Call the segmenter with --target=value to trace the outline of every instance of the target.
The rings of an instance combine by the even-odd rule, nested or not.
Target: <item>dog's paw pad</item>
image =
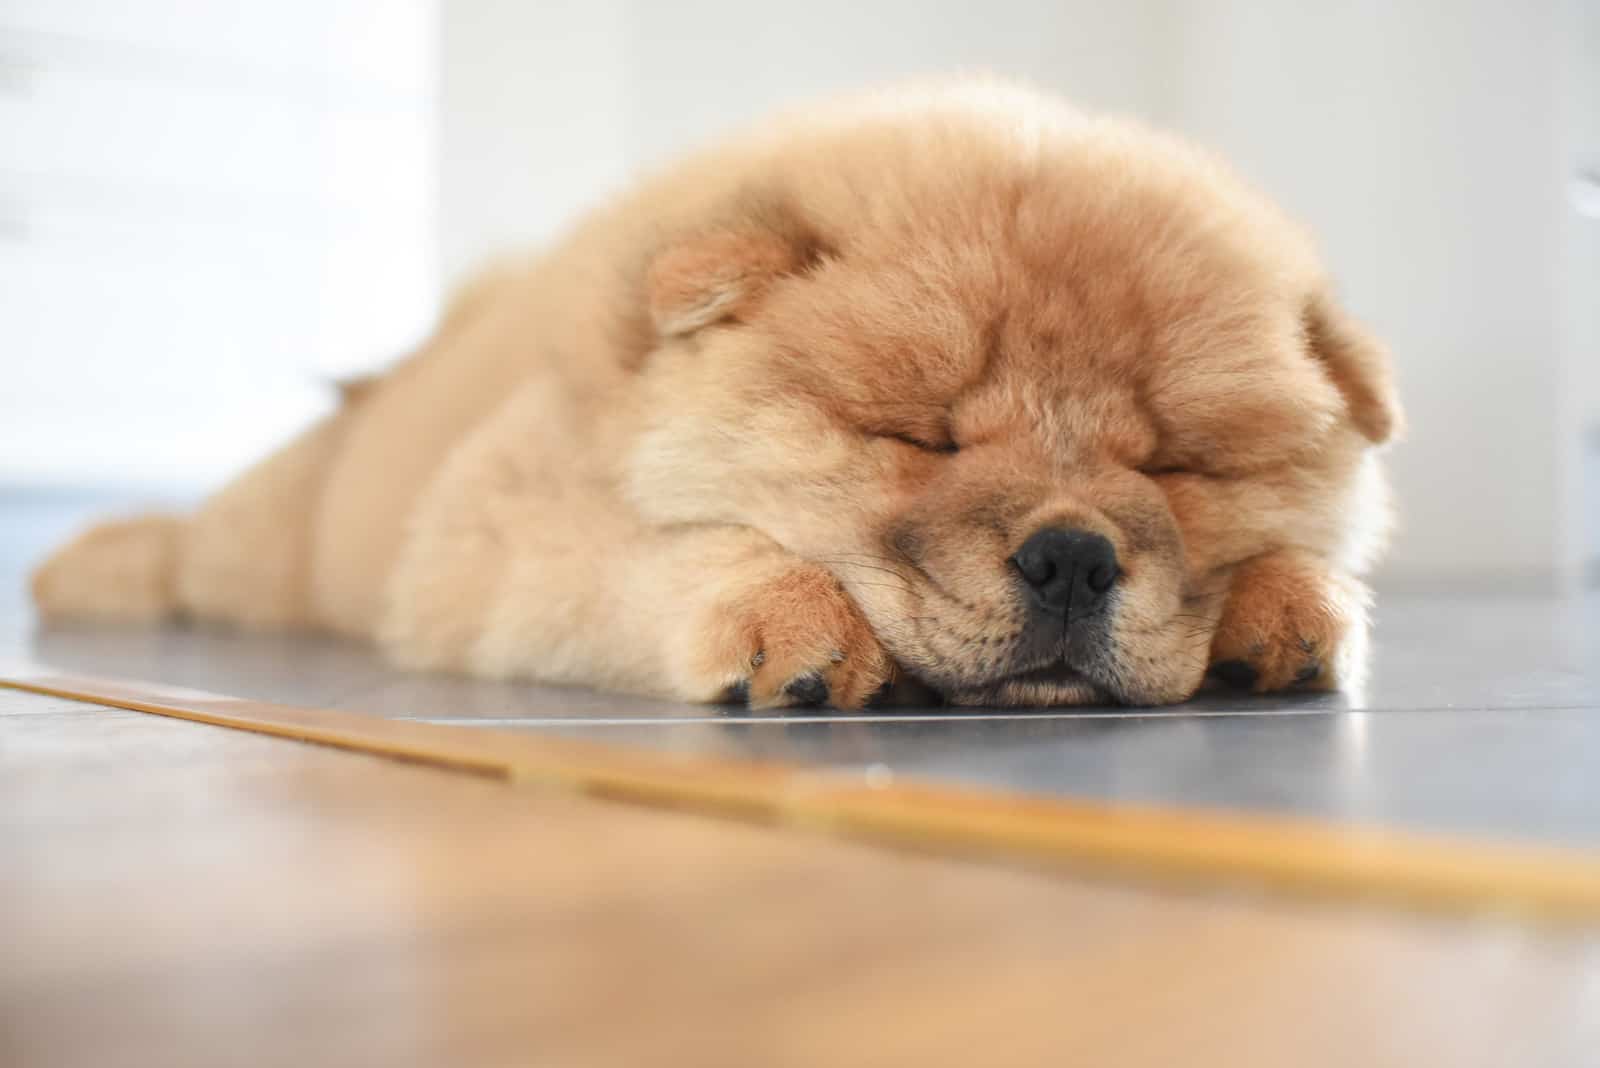
[[[720,703],[744,703],[751,709],[830,706],[845,709],[860,708],[895,675],[894,666],[854,602],[826,570],[813,565],[800,565],[742,589],[738,596],[714,606],[688,662],[695,672],[685,690],[691,696],[709,691]],[[698,679],[719,680],[708,687]],[[730,676],[740,681],[729,686]]]
[[[1246,661],[1238,659],[1232,659],[1212,664],[1208,670],[1210,676],[1232,688],[1248,690],[1255,686],[1259,678],[1259,672]]]
[[[1347,682],[1361,645],[1351,646],[1351,636],[1364,636],[1363,591],[1354,581],[1336,574],[1304,555],[1285,552],[1262,557],[1239,568],[1212,642],[1208,675],[1231,687],[1261,693],[1288,690],[1331,690]]]
[[[819,672],[808,671],[790,680],[782,689],[782,694],[796,705],[813,707],[825,704],[829,698],[830,690],[828,683]]]

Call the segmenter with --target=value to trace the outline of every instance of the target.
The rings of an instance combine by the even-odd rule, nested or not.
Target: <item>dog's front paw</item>
[[[1355,684],[1364,671],[1367,591],[1358,581],[1330,572],[1325,565],[1300,554],[1282,551],[1246,562],[1237,570],[1211,649],[1209,675],[1231,687],[1263,693],[1289,689],[1332,690]]]
[[[828,571],[812,565],[801,564],[744,588],[713,605],[699,626],[687,637],[685,695],[698,700],[747,703],[752,709],[829,705],[841,709],[858,709],[892,680],[894,665],[855,604]]]

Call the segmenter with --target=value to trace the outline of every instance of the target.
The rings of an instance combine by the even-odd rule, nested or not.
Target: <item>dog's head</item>
[[[834,570],[902,667],[957,701],[991,703],[1161,702],[1185,698],[1199,686],[1232,567],[1263,552],[1292,546],[1353,568],[1383,525],[1369,505],[1382,496],[1368,452],[1393,434],[1398,418],[1383,351],[1335,305],[1305,236],[1208,159],[1155,135],[1093,124],[1018,137],[954,120],[933,130],[890,123],[829,141],[824,164],[794,163],[716,224],[666,242],[647,272],[648,303],[660,341],[647,367],[646,427],[627,471],[632,500],[655,521],[743,524]]]

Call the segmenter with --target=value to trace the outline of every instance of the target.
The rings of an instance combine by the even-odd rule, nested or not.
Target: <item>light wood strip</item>
[[[57,674],[27,664],[0,677],[0,686],[379,754],[566,791],[651,805],[685,808],[878,840],[915,849],[1069,867],[1081,872],[1168,881],[1236,884],[1306,895],[1364,899],[1431,909],[1508,911],[1548,919],[1600,922],[1600,855],[1545,847],[1472,841],[1258,815],[984,792],[936,783],[875,782],[824,769],[630,749],[543,734],[389,720],[364,714],[281,705],[142,683]]]

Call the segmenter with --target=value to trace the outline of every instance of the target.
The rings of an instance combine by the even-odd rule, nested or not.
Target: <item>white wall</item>
[[[1581,221],[1573,231],[1574,278],[1591,281],[1600,277],[1600,3],[1595,0],[1567,0],[1570,25],[1567,80],[1563,93],[1568,106],[1566,124],[1572,139],[1568,150],[1573,162],[1573,180],[1569,191]],[[1587,419],[1600,432],[1600,297],[1593,288],[1578,287],[1571,294],[1571,308],[1575,319],[1573,327],[1577,340]]]
[[[1353,309],[1371,323],[1394,348],[1413,431],[1391,458],[1405,525],[1385,571],[1396,584],[1546,584],[1577,570],[1572,528],[1578,514],[1567,467],[1577,450],[1576,421],[1561,405],[1575,386],[1563,329],[1564,241],[1577,222],[1567,203],[1561,100],[1565,26],[1559,4],[1474,2],[1396,4],[1373,0],[1319,6],[1216,0],[1188,7],[1174,118],[1178,126],[1219,148],[1321,235],[1328,260]]]
[[[1568,0],[1567,14],[1574,29],[1568,34],[1569,48],[1564,96],[1568,108],[1565,125],[1571,136],[1567,151],[1573,171],[1569,192],[1578,219],[1569,229],[1566,304],[1569,365],[1575,370],[1577,385],[1573,402],[1586,439],[1585,458],[1577,482],[1586,505],[1580,538],[1589,583],[1600,588],[1600,4],[1592,0]]]
[[[633,160],[626,139],[626,114],[634,84],[627,71],[625,0],[445,0],[440,43],[441,69],[450,73],[440,81],[438,143],[440,253],[445,279],[456,279],[489,254],[549,239],[582,206],[592,204],[626,174]]]
[[[443,0],[440,98],[440,237],[445,277],[456,278],[488,255],[547,239],[642,167],[781,107],[831,92],[923,74],[965,69],[1001,71],[1032,80],[1097,106],[1155,116],[1168,94],[1163,68],[1127,57],[1145,57],[1164,37],[1162,0],[1005,3],[1011,18],[996,18],[995,7],[950,0],[889,0],[873,3],[826,0],[795,6],[688,0],[663,5],[637,0]]]
[[[1166,44],[1166,4],[1158,0],[1111,3],[1092,0],[1015,0],[998,4],[947,0],[814,0],[803,4],[747,4],[718,0],[681,0],[672,4],[634,3],[624,46],[629,58],[628,146],[637,159],[651,160],[677,152],[730,126],[825,93],[935,73],[963,71],[998,72],[1056,90],[1090,106],[1155,117],[1163,113],[1169,92],[1166,65],[1146,61]]]
[[[1580,556],[1579,424],[1600,412],[1594,309],[1600,286],[1593,228],[1584,230],[1567,197],[1571,168],[1593,120],[1592,85],[1594,6],[1579,0],[1319,4],[1306,0],[1142,0],[1134,3],[995,0],[985,3],[820,0],[804,5],[748,5],[725,0],[519,4],[506,0],[445,0],[441,236],[450,272],[513,239],[544,238],[638,167],[773,109],[820,93],[919,74],[982,69],[1031,80],[1093,106],[1152,117],[1210,143],[1317,230],[1350,304],[1393,344],[1413,427],[1392,458],[1404,523],[1383,578],[1391,586],[1548,586],[1572,581]]]

